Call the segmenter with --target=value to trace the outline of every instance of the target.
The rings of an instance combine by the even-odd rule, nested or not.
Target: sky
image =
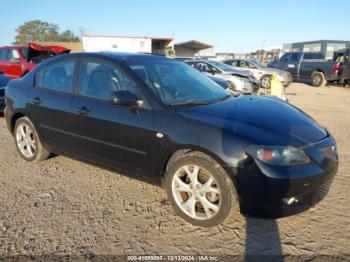
[[[3,0],[0,18],[0,46],[9,44],[13,42],[16,34],[15,29],[26,21],[38,19],[59,25],[61,31],[69,29],[79,36],[82,29],[85,34],[100,35],[119,35],[142,36],[175,37],[174,43],[194,39],[214,45],[216,52],[250,52],[265,47],[280,45],[284,43],[325,39],[338,40],[350,40],[350,19],[345,10],[350,10],[350,0],[339,0],[335,2],[330,0],[244,0],[176,0],[172,1],[158,0],[61,0],[57,1],[39,0]]]

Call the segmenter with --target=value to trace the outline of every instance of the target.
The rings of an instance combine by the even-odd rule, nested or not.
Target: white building
[[[173,39],[171,38],[149,37],[145,36],[144,37],[132,36],[107,36],[87,35],[83,35],[82,38],[83,47],[85,52],[115,51],[118,52],[144,53],[166,54],[167,50],[171,50],[172,48],[171,43]]]
[[[215,56],[214,52],[214,48],[212,45],[208,44],[195,40],[191,40],[189,41],[183,42],[175,44],[174,47],[175,51],[175,55],[179,57],[191,57],[196,56],[209,57],[213,57]]]

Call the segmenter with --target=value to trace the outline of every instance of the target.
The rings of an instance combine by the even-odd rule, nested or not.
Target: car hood
[[[60,54],[70,53],[70,49],[65,48],[61,46],[43,46],[33,43],[29,43],[28,48],[27,61],[29,62],[34,60],[34,59],[39,57],[42,56],[50,57],[55,55]]]
[[[224,74],[231,75],[237,75],[245,77],[249,77],[253,75],[252,74],[250,71],[246,70],[238,70],[234,69],[230,71],[224,71]]]
[[[327,132],[322,128],[309,116],[295,107],[281,100],[275,98],[263,96],[241,96],[235,98],[209,105],[179,109],[179,113],[183,116],[218,127],[225,130],[255,141],[261,143],[285,145],[291,145],[300,146],[318,141],[327,136]]]

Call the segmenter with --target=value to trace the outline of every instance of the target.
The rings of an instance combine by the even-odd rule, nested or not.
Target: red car
[[[0,47],[0,69],[4,74],[6,76],[11,79],[21,77],[34,68],[38,64],[44,60],[55,55],[65,53],[69,53],[70,50],[60,46],[41,46],[33,43],[29,43],[28,47],[20,46],[8,46]]]

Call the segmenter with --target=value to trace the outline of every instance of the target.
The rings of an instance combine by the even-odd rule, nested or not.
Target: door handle
[[[41,97],[34,97],[36,98],[32,98],[32,102],[36,105],[38,105],[42,102],[40,98]]]
[[[77,112],[82,115],[86,115],[90,113],[90,112],[86,106],[83,106],[79,108],[78,107]]]

